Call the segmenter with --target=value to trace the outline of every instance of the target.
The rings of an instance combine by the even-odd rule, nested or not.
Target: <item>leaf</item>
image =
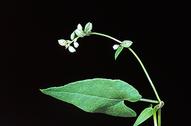
[[[134,43],[132,41],[128,40],[124,40],[121,44],[122,47],[128,48]]]
[[[145,121],[152,116],[154,112],[154,108],[150,107],[146,108],[140,113],[140,114],[136,120],[133,126],[137,126],[144,122]]]
[[[75,32],[72,32],[71,36],[70,34],[70,38],[72,41],[75,37]]]
[[[77,29],[74,31],[77,36],[80,37],[84,37],[86,34],[81,30]]]
[[[136,116],[136,112],[124,104],[124,100],[127,100],[131,102],[135,102],[140,100],[141,96],[137,90],[132,86],[125,82],[120,80],[104,79],[100,78],[96,78],[94,79],[90,79],[79,81],[73,82],[63,86],[57,87],[52,87],[45,89],[40,90],[45,94],[49,95],[55,98],[72,104],[87,112],[96,113],[103,113],[114,116],[127,117],[134,117]]]
[[[85,25],[84,32],[87,33],[91,32],[93,26],[92,23],[89,22]]]
[[[115,61],[123,49],[125,47],[119,46],[116,51],[115,54]]]

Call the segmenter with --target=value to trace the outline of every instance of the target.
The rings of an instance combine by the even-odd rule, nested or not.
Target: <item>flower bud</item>
[[[59,39],[58,41],[59,45],[64,46],[66,46],[66,42],[67,44],[66,40],[62,39]]]
[[[73,53],[77,51],[76,50],[73,46],[69,46],[68,48],[69,52]]]
[[[79,43],[77,42],[73,42],[74,47],[77,48],[79,47]]]
[[[119,46],[120,45],[117,44],[113,45],[113,49],[116,50]]]

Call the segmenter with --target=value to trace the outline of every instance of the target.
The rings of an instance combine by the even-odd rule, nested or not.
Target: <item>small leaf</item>
[[[125,47],[119,46],[116,51],[115,54],[115,61],[119,55],[124,48]]]
[[[83,30],[83,28],[81,24],[78,24],[77,27],[77,29],[82,30]]]
[[[49,95],[57,99],[70,103],[87,112],[96,113],[103,113],[114,116],[127,117],[134,117],[136,116],[136,112],[124,104],[124,100],[127,100],[131,102],[135,102],[139,100],[140,100],[141,96],[135,88],[127,83],[123,81],[119,80],[104,79],[100,78],[96,78],[94,79],[90,79],[79,81],[73,82],[63,86],[57,87],[52,87],[45,89],[40,90],[45,94]]]
[[[87,33],[91,32],[93,26],[92,23],[89,22],[85,25],[84,32]]]
[[[140,114],[136,120],[133,126],[137,126],[144,122],[145,121],[153,115],[154,111],[155,110],[151,107],[147,107],[149,108],[145,108]]]
[[[81,30],[77,29],[74,31],[77,36],[80,37],[84,37],[86,34]]]
[[[72,32],[71,36],[70,34],[70,38],[72,41],[75,37],[75,32]]]
[[[132,41],[128,40],[124,40],[121,44],[122,47],[128,48],[134,43]]]

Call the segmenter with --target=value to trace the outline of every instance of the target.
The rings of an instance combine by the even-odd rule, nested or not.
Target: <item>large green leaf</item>
[[[94,79],[90,79],[79,81],[73,82],[63,86],[57,87],[52,87],[45,89],[40,90],[45,94],[46,94],[58,99],[72,104],[87,112],[99,113],[103,113],[114,116],[127,117],[132,117],[136,116],[136,112],[124,104],[124,100],[127,100],[131,102],[135,102],[140,100],[141,96],[137,90],[132,86],[125,82],[120,80],[104,79],[100,78],[96,78]]]
[[[140,114],[136,120],[133,126],[137,126],[144,122],[145,121],[152,116],[154,112],[154,108],[150,107],[146,108],[140,113]]]

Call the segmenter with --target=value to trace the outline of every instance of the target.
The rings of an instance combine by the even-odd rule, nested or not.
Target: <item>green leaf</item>
[[[84,32],[87,33],[91,32],[93,26],[92,23],[89,22],[85,25]]]
[[[146,108],[140,113],[140,114],[136,120],[133,126],[137,126],[144,122],[145,121],[152,116],[154,112],[154,108],[150,107]]]
[[[77,36],[80,37],[84,37],[86,34],[81,30],[77,29],[74,31]]]
[[[115,54],[115,61],[119,55],[122,51],[124,47],[120,46],[119,46],[116,51]]]
[[[141,96],[137,90],[132,86],[125,82],[120,80],[104,79],[100,78],[96,78],[94,79],[90,79],[79,81],[73,82],[63,86],[57,87],[52,87],[45,89],[40,90],[45,94],[49,95],[57,99],[70,103],[87,112],[96,113],[103,113],[114,116],[127,117],[134,117],[136,116],[136,112],[124,104],[124,100],[127,100],[131,102],[135,102],[140,100]]]
[[[128,40],[124,40],[121,44],[122,47],[128,48],[134,43],[132,41]]]
[[[75,37],[75,32],[72,32],[71,36],[70,34],[70,38],[72,41]]]

